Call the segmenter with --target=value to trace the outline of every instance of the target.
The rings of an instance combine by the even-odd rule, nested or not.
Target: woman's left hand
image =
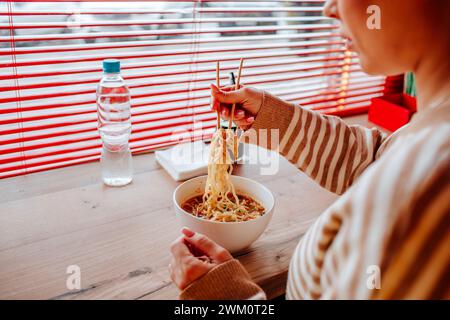
[[[220,264],[227,262],[233,258],[228,251],[204,235],[194,232],[187,228],[182,228],[183,235],[173,242],[171,246],[172,258],[168,268],[172,279],[177,286],[182,290]]]

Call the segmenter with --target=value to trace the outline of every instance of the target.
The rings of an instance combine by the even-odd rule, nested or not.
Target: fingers
[[[245,88],[239,88],[241,89],[231,91],[231,90],[227,91],[219,89],[216,85],[212,84],[211,85],[211,89],[212,95],[214,99],[221,103],[233,104],[236,103],[242,103],[246,98],[246,93],[244,92]]]
[[[230,112],[228,108],[222,108],[221,110],[221,114],[222,118],[225,118],[223,119],[228,120]]]
[[[173,257],[169,265],[169,271],[172,281],[176,284],[179,289],[183,290],[193,282],[211,270],[213,266],[201,260],[192,257],[188,257],[180,261],[178,261]]]
[[[246,118],[245,121],[246,125],[250,125],[254,123],[255,119],[255,117],[251,116],[250,116]]]
[[[192,255],[189,249],[184,241],[184,236],[183,238],[182,236],[178,238],[171,244],[170,249],[172,253],[172,254],[176,259],[180,259],[187,256],[191,256]]]
[[[248,125],[253,123],[255,118],[244,111],[245,110],[238,109],[235,110],[234,118],[234,122],[239,125],[241,124]]]
[[[247,113],[240,109],[236,109],[235,112],[234,121],[240,128],[245,129],[246,129],[254,123],[255,119],[255,117],[247,114]],[[221,111],[221,118],[225,120],[229,119],[230,110],[227,108],[223,108]]]
[[[254,117],[243,110],[236,107],[233,119],[236,123],[236,120],[242,120],[246,123],[249,124],[254,122]],[[221,111],[221,117],[225,119],[226,120],[228,120],[231,112],[232,111],[228,108],[222,108]]]
[[[181,231],[186,237],[191,237],[195,235],[195,232],[186,227],[183,227]]]
[[[234,120],[241,120],[245,118],[245,111],[241,109],[235,109],[234,116]]]
[[[208,256],[214,261],[218,263],[222,263],[232,259],[231,254],[225,249],[210,239],[206,236],[202,234],[193,232],[193,231],[187,228],[183,228],[182,232],[185,236],[185,240]]]
[[[253,114],[249,113],[246,109],[242,107],[242,102],[247,101],[247,97],[248,93],[245,88],[241,85],[239,90],[235,90],[235,88],[233,85],[220,88],[211,83],[212,99],[212,110],[220,110],[221,118],[225,120],[229,120],[231,109],[233,104],[237,104],[233,118],[234,122],[243,129],[248,129],[253,123],[255,119]]]
[[[172,256],[173,254],[169,267],[169,273],[174,283],[182,290],[207,273],[219,263],[222,263],[232,259],[231,254],[226,250],[202,234],[196,233],[186,227],[182,229],[183,236],[174,241],[171,246]],[[200,252],[201,256],[195,256],[191,253],[195,251]]]
[[[172,279],[177,286],[182,290],[194,281],[206,273],[215,266],[209,262],[209,258],[204,256],[196,257],[193,255],[189,249],[184,236],[181,236],[173,242],[171,246],[172,258],[169,267],[169,272]]]
[[[222,112],[221,117],[228,120],[229,114],[229,109],[231,109],[233,105],[236,105],[236,113],[232,116],[236,122],[245,118],[248,126],[254,121],[254,118],[250,118],[256,116],[261,108],[264,96],[264,91],[254,88],[242,86],[236,91],[233,86],[219,88],[213,84],[211,84],[211,105],[212,109]],[[243,124],[242,121],[239,125]]]
[[[252,117],[248,117],[250,118],[242,119],[244,120],[235,121],[237,126],[239,126],[241,129],[246,130],[250,128],[254,121],[254,118]]]
[[[220,88],[220,90],[225,91],[234,91],[236,87],[235,85],[227,85],[229,86],[224,86]],[[239,89],[243,88],[243,86],[245,85],[241,84],[239,85]]]

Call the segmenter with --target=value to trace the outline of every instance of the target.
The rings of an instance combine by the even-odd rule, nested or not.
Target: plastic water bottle
[[[108,59],[103,61],[103,76],[97,88],[97,103],[98,127],[103,144],[101,159],[102,177],[104,184],[111,186],[121,186],[126,185],[132,181],[132,160],[129,145],[129,139],[131,131],[131,112],[130,95],[129,90],[120,74],[120,61],[113,59]]]

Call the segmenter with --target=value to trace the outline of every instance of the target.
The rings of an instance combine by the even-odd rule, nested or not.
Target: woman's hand
[[[172,279],[177,286],[182,290],[220,264],[227,262],[233,258],[228,251],[200,233],[196,233],[187,228],[182,229],[183,236],[174,241],[171,246],[172,258],[168,268]]]
[[[261,107],[263,100],[263,91],[255,88],[242,86],[236,91],[234,85],[220,88],[211,83],[212,100],[213,98],[212,105],[213,110],[217,110],[220,106],[221,117],[228,120],[231,112],[232,104],[236,104],[234,116],[234,122],[240,127],[245,130],[254,122],[255,118]]]

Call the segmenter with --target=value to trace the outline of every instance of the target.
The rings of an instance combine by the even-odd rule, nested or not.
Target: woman
[[[291,104],[260,90],[245,87],[235,90],[211,86],[215,109],[220,104],[225,118],[229,116],[229,104],[238,103],[240,107],[235,115],[238,125],[245,129],[276,128],[280,130],[280,153],[324,187],[343,196],[322,214],[301,240],[291,260],[286,293],[287,299],[365,299],[450,298],[450,251],[448,247],[450,240],[450,37],[450,2],[445,0],[426,1],[422,0],[329,0],[324,8],[325,15],[340,20],[342,36],[348,39],[350,48],[358,53],[363,70],[371,74],[390,75],[413,71],[417,77],[418,112],[410,124],[388,137],[378,130],[346,125],[340,118],[324,116]],[[172,244],[171,277],[181,290],[181,299],[248,299],[265,298],[264,293],[251,279],[240,263],[225,250],[204,236],[183,228],[183,235]],[[381,29],[370,30],[366,25],[368,17],[367,7],[375,4],[381,9]],[[375,289],[367,284],[369,270],[380,270],[381,282]],[[195,250],[207,255],[209,259],[196,258]]]

